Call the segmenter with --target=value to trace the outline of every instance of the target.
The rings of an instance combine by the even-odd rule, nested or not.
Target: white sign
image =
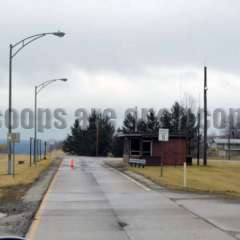
[[[146,160],[144,159],[130,159],[129,162],[130,163],[138,164],[145,165],[146,165]]]
[[[165,141],[163,142],[168,141],[169,141],[169,129],[159,129],[159,135],[158,140],[161,141]]]
[[[7,137],[9,141],[16,143],[20,143],[20,133],[11,133],[10,135],[9,133]]]

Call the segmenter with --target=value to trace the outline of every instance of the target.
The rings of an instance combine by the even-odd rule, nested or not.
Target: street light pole
[[[60,31],[56,32],[52,32],[37,34],[27,37],[18,42],[14,44],[10,44],[9,49],[9,97],[8,102],[9,100],[8,115],[8,138],[7,136],[8,142],[8,174],[11,175],[12,173],[12,142],[11,138],[12,130],[12,61],[15,56],[25,47],[34,41],[48,35],[53,35],[59,37],[64,37],[65,33]],[[15,47],[16,49],[14,53],[14,51]]]
[[[37,138],[37,86],[35,86],[35,93],[34,108],[34,164],[36,164],[36,148],[37,142],[36,144]]]
[[[9,50],[10,50],[9,53],[9,101],[8,118],[8,153],[8,175],[11,175],[12,171],[12,163],[11,159],[12,151],[12,146],[10,138],[12,131],[12,125],[11,127],[12,119],[12,84],[12,46],[10,43]]]
[[[58,79],[54,79],[46,81],[36,86],[35,86],[34,109],[34,163],[36,163],[37,159],[37,150],[36,152],[37,146],[37,114],[37,97],[39,92],[44,88],[53,83],[57,81],[61,81],[66,82],[67,80],[67,78],[60,78]]]

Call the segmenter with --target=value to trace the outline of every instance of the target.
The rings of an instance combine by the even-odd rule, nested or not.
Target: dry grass
[[[5,189],[18,186],[22,186],[29,185],[35,181],[43,171],[47,169],[51,163],[53,159],[59,156],[63,155],[63,152],[59,150],[56,150],[51,152],[47,154],[47,159],[43,160],[42,160],[35,165],[32,165],[32,167],[29,167],[29,155],[16,155],[15,172],[15,177],[7,175],[7,155],[0,155],[0,197],[1,197]],[[17,161],[24,161],[24,164],[19,165]]]
[[[234,161],[229,162],[225,161],[217,160],[218,161],[210,160],[207,167],[201,166],[199,167],[195,165],[187,167],[187,189],[194,191],[200,191],[224,194],[234,196],[240,196],[240,162]],[[156,183],[170,188],[179,189],[183,189],[183,167],[168,167],[170,166],[164,168],[163,177],[160,177],[160,167],[151,167],[139,168],[129,167],[129,170],[134,172],[139,173],[150,179]]]

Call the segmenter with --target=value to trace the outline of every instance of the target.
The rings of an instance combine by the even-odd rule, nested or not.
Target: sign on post
[[[11,133],[7,135],[7,139],[12,145],[12,154],[13,154],[11,166],[11,171],[14,178],[15,174],[15,145],[16,143],[20,143],[20,133]]]
[[[20,143],[20,133],[10,133],[12,134],[8,134],[7,139],[13,143]]]
[[[160,130],[159,128],[159,133],[158,140],[161,142],[165,142],[169,141],[169,129],[165,129],[161,128]],[[160,176],[163,177],[163,168],[164,162],[163,163],[164,154],[162,149],[161,160],[161,171]]]
[[[161,128],[163,129],[159,129],[159,133],[158,140],[161,141],[165,142],[169,141],[169,129],[165,129]]]

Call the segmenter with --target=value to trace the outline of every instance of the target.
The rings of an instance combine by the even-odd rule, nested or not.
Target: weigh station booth
[[[143,165],[154,166],[161,165],[161,161],[165,165],[183,165],[187,158],[187,142],[185,136],[170,135],[168,141],[162,142],[158,140],[158,134],[136,133],[128,133],[130,134],[119,133],[118,137],[122,138],[124,142],[124,150],[123,157],[125,162],[130,163],[135,161],[139,159],[145,160]]]

